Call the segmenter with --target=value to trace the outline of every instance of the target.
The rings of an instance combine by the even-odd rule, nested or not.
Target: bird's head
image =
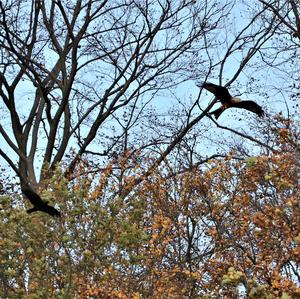
[[[232,104],[241,102],[242,100],[238,97],[232,97],[231,100]]]

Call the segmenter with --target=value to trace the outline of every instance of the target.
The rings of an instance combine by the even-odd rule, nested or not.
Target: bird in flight
[[[256,103],[254,101],[248,100],[242,100],[236,97],[231,96],[231,95],[226,87],[216,85],[212,83],[206,82],[202,82],[197,84],[198,87],[202,87],[207,90],[214,94],[217,99],[221,102],[222,106],[219,108],[209,113],[209,114],[214,115],[216,119],[223,113],[226,109],[234,107],[235,108],[242,108],[257,114],[260,118],[264,115],[264,111],[261,106],[260,106]]]
[[[31,213],[37,211],[41,211],[47,213],[52,216],[56,216],[60,217],[61,215],[61,213],[56,209],[48,204],[48,202],[41,199],[41,197],[28,185],[23,185],[21,188],[22,192],[28,199],[34,207],[28,210],[27,209],[27,213]]]

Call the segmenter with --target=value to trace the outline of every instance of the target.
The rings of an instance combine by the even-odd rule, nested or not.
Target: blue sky
[[[156,94],[151,101],[150,105],[156,109],[158,114],[166,119],[169,117],[168,111],[175,108],[182,109],[182,114],[184,119],[184,112],[193,106],[199,95],[199,89],[195,84],[195,80],[206,80],[218,84],[221,79],[223,85],[233,78],[247,52],[252,48],[256,41],[249,40],[244,45],[240,42],[233,46],[234,51],[224,61],[224,56],[230,47],[233,40],[248,23],[253,16],[253,12],[249,11],[244,3],[236,3],[233,8],[227,6],[228,17],[224,18],[208,43],[206,51],[202,49],[194,54],[195,63],[188,66],[180,84],[174,88],[164,90]],[[287,105],[292,112],[292,105],[289,99],[290,86],[299,79],[299,64],[296,58],[299,51],[297,45],[291,47],[287,45],[293,45],[288,34],[285,34],[282,41],[272,39],[268,40],[263,46],[264,51],[254,55],[230,87],[230,91],[233,95],[240,94],[241,99],[251,99],[262,105],[268,113],[273,114],[281,111],[287,116]],[[206,118],[203,122],[194,129],[203,130],[204,139],[199,139],[203,147],[201,151],[204,155],[215,152],[219,146],[213,142],[224,137],[228,140],[239,140],[239,137],[217,129],[210,119]],[[253,124],[256,118],[250,113],[240,109],[230,109],[222,114],[218,121],[222,125],[252,134],[249,130],[249,121]],[[26,114],[34,96],[33,86],[25,81],[19,87],[16,93],[17,105],[20,112]],[[100,78],[102,70],[91,68],[82,75],[92,84],[98,84],[99,91],[105,89],[105,81]],[[256,24],[248,28],[244,33],[245,37],[258,30],[262,30],[268,24],[259,19]],[[204,109],[213,98],[211,93],[204,91],[199,101],[200,106]],[[45,64],[52,66],[58,56],[48,49],[45,53],[46,57]],[[2,113],[1,124],[6,126],[9,133],[9,113]],[[11,155],[11,151],[6,145],[5,141],[0,136],[0,141],[5,151]],[[262,63],[262,59],[278,64],[278,67],[267,67],[265,63]],[[148,94],[139,105],[141,106],[148,101],[151,96]],[[193,111],[194,116],[201,112],[196,105]],[[110,130],[109,123],[99,130]],[[44,142],[41,137],[39,148],[43,148]],[[209,68],[208,58],[215,67]],[[87,129],[83,127],[81,131],[83,135]],[[119,111],[116,116],[122,115],[124,111]],[[71,142],[68,147],[77,146]],[[221,145],[219,150],[225,151],[225,149]],[[97,143],[89,149],[98,147]],[[288,59],[293,54],[295,59]],[[178,118],[178,126],[182,120]],[[41,161],[37,159],[37,167]],[[252,1],[250,6],[254,9]],[[279,51],[275,46],[277,42]],[[138,133],[137,129],[132,134]],[[5,161],[1,159],[0,164]],[[174,82],[179,78],[175,77]],[[112,120],[110,124],[115,124]],[[199,45],[201,49],[201,40]]]

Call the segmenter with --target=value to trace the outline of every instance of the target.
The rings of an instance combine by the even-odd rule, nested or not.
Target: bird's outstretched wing
[[[264,111],[261,106],[260,106],[256,103],[254,101],[246,100],[248,101],[243,101],[232,104],[231,107],[242,108],[257,114],[260,118],[261,117],[264,115]]]
[[[30,201],[32,205],[37,206],[38,206],[44,203],[40,196],[28,185],[23,185],[21,188],[22,192],[28,199]]]
[[[52,216],[61,216],[61,213],[53,207],[49,205],[48,204],[46,201],[42,200],[42,198],[28,185],[23,185],[21,188],[22,192],[28,199],[34,207],[28,210],[27,209],[27,213],[31,213],[37,211],[41,211],[47,213]]]
[[[202,82],[196,85],[199,87],[202,87],[207,90],[211,92],[220,100],[222,104],[227,103],[229,103],[232,97],[226,87],[221,86],[208,82]]]
[[[40,210],[46,213],[47,213],[52,216],[56,216],[60,217],[61,215],[61,214],[58,210],[51,206],[47,204],[43,206],[43,208],[42,206]]]
[[[32,208],[27,210],[27,213],[30,214],[37,211],[41,211],[46,213],[52,216],[56,216],[60,217],[61,215],[61,214],[58,210],[51,206],[50,207],[47,203],[39,207],[35,206]]]

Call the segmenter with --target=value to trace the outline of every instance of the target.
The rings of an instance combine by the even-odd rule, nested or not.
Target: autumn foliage
[[[260,154],[237,160],[233,151],[224,159],[212,160],[204,165],[177,175],[170,162],[154,171],[140,183],[134,186],[135,178],[141,175],[145,166],[152,161],[144,161],[136,166],[137,156],[129,152],[112,162],[101,172],[92,172],[87,162],[78,167],[71,183],[62,178],[59,169],[50,181],[53,190],[42,193],[48,199],[54,198],[63,213],[61,221],[38,213],[29,216],[9,196],[2,196],[0,256],[0,298],[7,298],[96,298],[284,298],[298,298],[300,294],[300,231],[299,146],[296,127],[284,120],[278,119],[281,125],[272,129],[272,138],[276,141],[273,152],[262,150]]]

